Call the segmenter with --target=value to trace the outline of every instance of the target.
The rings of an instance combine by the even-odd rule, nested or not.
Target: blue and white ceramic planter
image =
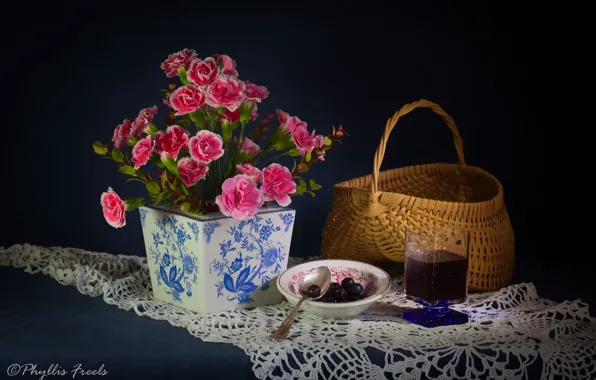
[[[223,216],[220,212],[195,217],[183,214],[164,207],[140,207],[140,214],[152,285],[155,298],[201,313],[225,311],[279,303],[283,299],[275,284],[277,276],[286,270],[296,210],[277,207],[262,208],[251,220],[240,221]]]

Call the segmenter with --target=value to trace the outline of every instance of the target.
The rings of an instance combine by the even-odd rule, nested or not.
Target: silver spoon
[[[330,286],[331,282],[331,273],[327,266],[320,266],[315,269],[306,276],[299,286],[299,291],[302,296],[291,312],[274,333],[270,335],[270,338],[278,340],[282,340],[286,338],[296,316],[298,311],[302,304],[307,299],[316,300],[322,297],[326,293]],[[309,296],[308,292],[309,286],[316,285],[320,288],[320,293],[316,296]]]

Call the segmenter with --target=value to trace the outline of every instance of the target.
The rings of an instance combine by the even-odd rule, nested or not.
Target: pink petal
[[[289,205],[291,202],[291,198],[286,194],[276,194],[274,197],[276,201],[281,207],[285,207]]]

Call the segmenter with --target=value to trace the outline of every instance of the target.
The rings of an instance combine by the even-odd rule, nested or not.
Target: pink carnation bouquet
[[[309,130],[306,122],[279,109],[272,115],[259,119],[258,105],[270,95],[267,88],[239,78],[235,60],[226,55],[215,55],[201,59],[193,49],[185,49],[168,56],[161,66],[167,77],[175,81],[164,91],[166,96],[162,106],[167,109],[162,127],[156,124],[157,106],[142,109],[133,121],[126,119],[116,127],[110,145],[97,141],[92,144],[95,153],[116,162],[119,172],[144,185],[152,203],[177,207],[181,212],[198,215],[219,210],[224,215],[240,220],[251,218],[266,203],[273,203],[286,208],[291,202],[291,197],[308,193],[314,197],[316,191],[322,187],[313,180],[303,178],[312,165],[324,161],[327,151],[346,134],[340,125],[325,136]],[[147,198],[122,199],[111,187],[101,195],[101,203],[105,220],[116,229],[126,224],[125,213],[146,204]],[[288,156],[294,161],[290,168],[275,161]],[[270,127],[275,117],[278,122],[277,128]]]

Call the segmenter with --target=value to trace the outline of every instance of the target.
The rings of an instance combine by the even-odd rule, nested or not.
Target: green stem
[[[270,151],[273,144],[270,143],[272,142],[268,142],[264,148],[253,158],[253,162],[255,166],[262,157]]]
[[[289,155],[289,151],[286,152],[278,155],[277,155],[271,158],[270,161],[274,161],[279,158],[284,156]]]
[[[238,141],[238,145],[239,147],[243,140],[244,131],[247,123],[247,122],[241,122],[241,129],[240,136]]]
[[[220,158],[218,161],[217,159],[217,182],[216,193],[219,191],[217,189],[221,187],[222,181],[221,162]]]

